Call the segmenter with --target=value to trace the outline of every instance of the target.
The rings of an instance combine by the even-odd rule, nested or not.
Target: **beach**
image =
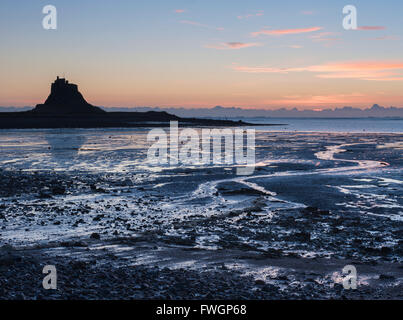
[[[403,271],[402,259],[403,211],[403,137],[400,133],[374,132],[294,132],[267,130],[263,127],[256,130],[256,168],[252,176],[238,176],[234,165],[176,166],[164,165],[152,166],[145,161],[149,145],[146,128],[1,130],[0,135],[0,246],[0,298],[6,299],[292,299],[402,299]],[[56,265],[58,272],[58,291],[47,291],[42,288],[42,268],[46,265]],[[343,290],[343,267],[354,264],[358,273],[358,290]]]

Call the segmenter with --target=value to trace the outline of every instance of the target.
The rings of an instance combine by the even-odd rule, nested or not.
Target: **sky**
[[[44,102],[50,91],[50,84],[59,75],[77,84],[87,101],[96,106],[134,107],[139,106],[182,107],[190,108],[215,106],[270,109],[280,108],[319,109],[347,106],[366,108],[375,103],[385,106],[403,107],[403,1],[399,0],[292,0],[273,1],[267,0],[236,1],[232,0],[47,0],[0,0],[0,106],[30,106]],[[351,4],[357,8],[358,30],[343,29],[343,7]],[[51,4],[57,8],[57,30],[45,30],[42,25],[44,6]]]

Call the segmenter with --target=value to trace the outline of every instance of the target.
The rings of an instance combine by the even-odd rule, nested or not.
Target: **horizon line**
[[[145,105],[131,106],[109,106],[97,105],[97,107],[105,108],[110,109],[118,108],[127,109],[146,108],[153,109],[173,109],[196,110],[194,109],[212,110],[217,108],[228,109],[235,109],[249,111],[247,110],[264,111],[300,111],[298,112],[309,111],[315,112],[332,111],[346,109],[346,108],[363,111],[372,109],[377,106],[384,109],[403,109],[403,106],[383,106],[379,104],[375,103],[371,106],[361,107],[357,107],[349,105],[342,106],[336,107],[304,106],[275,107],[269,109],[265,108],[254,107],[232,106],[227,106],[217,105],[209,107],[197,107],[175,106],[149,106]],[[13,105],[5,106],[7,105],[0,105],[0,108],[14,108],[18,109],[23,108],[35,108],[35,106],[33,105],[17,106]],[[310,108],[308,109],[300,109],[302,108]]]

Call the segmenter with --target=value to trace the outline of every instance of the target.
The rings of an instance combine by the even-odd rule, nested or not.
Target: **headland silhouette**
[[[0,129],[41,128],[100,128],[123,127],[156,127],[168,125],[170,121],[177,121],[186,126],[243,126],[251,124],[240,121],[200,119],[194,118],[182,118],[168,113],[164,111],[130,112],[108,112],[101,109],[88,103],[78,89],[77,85],[69,82],[66,78],[58,78],[52,83],[50,95],[43,104],[39,104],[32,110],[20,112],[8,112],[0,113]]]

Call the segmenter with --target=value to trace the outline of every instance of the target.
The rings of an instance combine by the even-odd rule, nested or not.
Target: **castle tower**
[[[44,104],[38,105],[36,107],[33,111],[35,112],[48,113],[69,114],[86,113],[105,113],[102,109],[93,106],[87,102],[79,91],[77,85],[68,82],[65,78],[60,78],[58,75],[56,79],[51,86],[51,92]]]

